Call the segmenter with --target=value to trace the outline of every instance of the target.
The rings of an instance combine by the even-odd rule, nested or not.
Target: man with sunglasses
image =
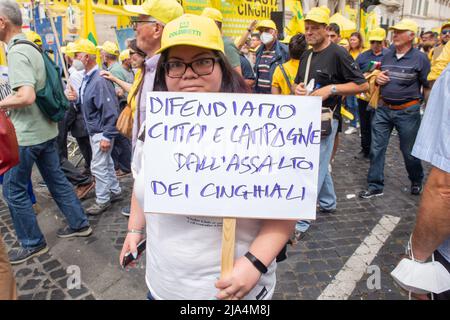
[[[388,50],[382,46],[386,36],[386,31],[381,28],[375,28],[369,32],[370,49],[360,54],[356,60],[357,64],[366,77],[372,71],[371,68],[375,62],[380,62],[381,60]],[[373,114],[373,109],[368,106],[368,98],[363,94],[357,96],[360,121],[361,139],[361,152],[355,157],[358,159],[368,159],[369,157],[371,141],[371,121]]]
[[[443,52],[444,48],[449,41],[450,39],[450,20],[444,24],[441,28],[440,39],[440,45],[432,49],[430,53],[431,59],[431,66],[433,67],[436,65],[437,59],[441,54]]]

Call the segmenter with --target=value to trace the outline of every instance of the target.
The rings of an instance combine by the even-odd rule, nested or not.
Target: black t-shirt
[[[333,84],[344,84],[349,82],[353,82],[359,85],[367,82],[357,64],[348,52],[343,48],[332,42],[327,48],[319,52],[313,52],[311,49],[305,52],[301,58],[301,60],[295,82],[297,84],[304,82],[308,58],[311,52],[313,53],[308,80],[315,79],[315,86],[314,90]],[[335,117],[340,118],[340,96],[332,96],[324,101],[322,105],[326,107],[335,108]]]

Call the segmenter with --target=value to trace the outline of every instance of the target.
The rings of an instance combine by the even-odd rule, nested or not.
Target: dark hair
[[[360,32],[355,32],[351,34],[350,38],[353,37],[357,37],[359,41],[359,49],[362,49],[364,46],[364,42],[362,36]],[[351,46],[349,46],[350,48],[351,50]]]
[[[222,22],[216,21],[215,22],[220,31],[222,31]]]
[[[222,70],[222,82],[220,92],[225,93],[250,93],[251,91],[247,85],[244,80],[232,67],[228,61],[223,53],[218,51],[213,51],[215,56],[219,58],[217,63],[219,64]],[[168,91],[167,85],[165,79],[166,74],[164,66],[168,59],[168,54],[170,49],[164,51],[161,55],[157,67],[154,84],[154,91]]]
[[[300,33],[299,33],[294,36],[291,39],[289,43],[289,52],[290,58],[299,60],[300,58],[307,49],[307,43],[304,34]]]
[[[327,27],[327,31],[331,31],[335,32],[339,37],[340,35],[340,28],[338,24],[334,23],[330,23]]]
[[[146,53],[141,50],[137,45],[137,40],[135,39],[133,39],[129,41],[129,43],[128,48],[132,50],[138,54],[142,57],[144,58],[146,57]]]
[[[426,31],[428,32],[424,32],[421,36],[421,37],[425,35],[429,35],[433,37],[434,39],[436,36],[436,34],[432,31]]]

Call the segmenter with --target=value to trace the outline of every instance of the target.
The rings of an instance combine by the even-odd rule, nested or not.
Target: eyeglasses
[[[188,67],[196,74],[199,76],[203,76],[211,74],[214,70],[215,62],[219,61],[219,58],[202,58],[193,61],[189,63],[185,63],[181,61],[171,61],[164,63],[164,67],[167,75],[171,78],[181,78],[185,73]]]
[[[370,44],[381,44],[382,42],[383,41],[378,41],[372,40],[371,42],[370,40]]]
[[[131,20],[131,25],[135,30],[139,24],[150,23],[158,23],[158,21],[152,20],[136,20],[138,19],[134,20],[135,19]]]
[[[446,30],[443,30],[441,33],[444,35],[450,34],[450,29]]]

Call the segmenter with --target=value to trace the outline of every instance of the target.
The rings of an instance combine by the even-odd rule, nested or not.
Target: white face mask
[[[434,260],[434,253],[432,256],[432,262],[425,263],[416,261],[414,258],[412,247],[412,235],[408,244],[408,250],[412,259],[404,258],[391,273],[391,275],[398,284],[406,290],[419,294],[425,294],[430,292],[438,294],[450,290],[450,274],[442,264]]]
[[[274,40],[274,36],[271,34],[267,32],[263,32],[260,37],[262,43],[266,45],[270,43]]]
[[[83,64],[80,60],[74,59],[72,63],[72,65],[77,71],[81,71],[85,69],[85,68]]]

